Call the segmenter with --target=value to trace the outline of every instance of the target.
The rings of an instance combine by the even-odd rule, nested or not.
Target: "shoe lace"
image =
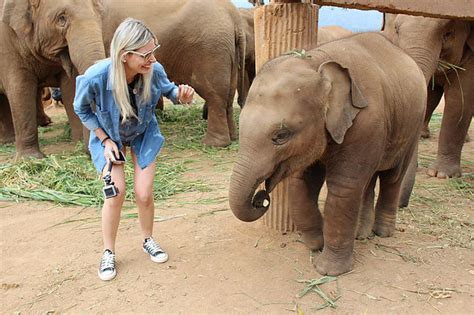
[[[150,239],[145,242],[145,249],[153,256],[154,256],[160,253],[164,253],[163,252],[161,248],[158,243],[157,243],[152,239]]]
[[[116,268],[115,267],[115,255],[108,252],[105,252],[102,258],[100,268],[101,270],[105,270],[109,268],[112,269]]]

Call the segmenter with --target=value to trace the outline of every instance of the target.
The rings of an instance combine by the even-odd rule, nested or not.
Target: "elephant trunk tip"
[[[270,197],[266,190],[261,190],[254,195],[252,199],[245,202],[241,202],[240,198],[233,196],[230,199],[230,207],[235,216],[240,220],[246,222],[253,222],[260,218],[265,214],[268,209],[270,205]]]
[[[270,196],[266,190],[259,190],[255,195],[252,200],[252,206],[258,209],[264,209],[264,211],[267,211],[270,205]]]

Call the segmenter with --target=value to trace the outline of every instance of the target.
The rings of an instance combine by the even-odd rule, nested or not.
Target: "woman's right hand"
[[[117,157],[119,157],[119,150],[117,145],[114,141],[109,138],[105,140],[103,144],[104,146],[104,156],[106,160],[110,160],[114,163],[119,164],[125,163],[122,161],[117,161]]]

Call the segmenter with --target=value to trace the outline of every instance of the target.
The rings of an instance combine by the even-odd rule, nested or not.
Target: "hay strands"
[[[337,277],[329,276],[325,276],[318,279],[306,280],[297,280],[297,282],[302,283],[306,283],[307,285],[298,295],[299,299],[304,296],[311,291],[316,293],[326,302],[320,306],[316,309],[322,309],[328,307],[335,308],[337,307],[336,302],[341,296],[340,294],[339,283],[337,282],[337,296],[334,298],[329,297],[321,288],[320,286],[326,283],[332,282],[337,280]]]

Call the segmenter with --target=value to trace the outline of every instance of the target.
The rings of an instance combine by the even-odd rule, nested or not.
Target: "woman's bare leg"
[[[139,218],[143,239],[151,237],[153,233],[154,217],[154,202],[153,185],[156,167],[156,163],[155,161],[149,165],[145,169],[141,169],[138,164],[137,159],[133,151],[132,152],[132,156],[134,164],[134,185],[135,197],[138,208]]]
[[[121,210],[125,197],[125,183],[124,164],[114,164],[112,168],[111,175],[112,180],[119,191],[118,196],[104,200],[104,203],[102,209],[102,232],[104,245],[104,249],[109,249],[113,252],[115,252],[115,245],[117,233],[120,221]],[[107,171],[108,163],[104,169],[102,176],[104,176]]]

